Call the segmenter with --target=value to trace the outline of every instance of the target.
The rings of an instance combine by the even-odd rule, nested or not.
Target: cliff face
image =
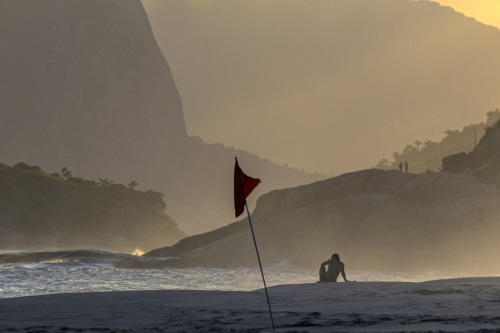
[[[169,69],[154,39],[141,3],[135,0],[105,1],[94,0],[82,1],[57,1],[1,0],[0,5],[0,54],[2,73],[0,80],[0,120],[2,127],[0,136],[2,159],[9,163],[23,161],[59,168],[66,166],[79,173],[93,168],[92,177],[115,173],[116,165],[126,165],[137,174],[141,171],[139,161],[151,161],[151,154],[158,154],[158,146],[165,148],[174,141],[184,139],[186,134],[180,98]]]
[[[286,260],[295,265],[316,268],[334,252],[338,252],[350,269],[408,271],[406,270],[451,271],[477,273],[493,273],[500,262],[495,254],[498,250],[497,236],[500,231],[500,188],[482,182],[470,173],[456,173],[414,174],[372,169],[345,174],[334,178],[294,188],[274,191],[260,197],[252,218],[262,260],[266,266]],[[207,234],[184,239],[172,247],[154,250],[148,256],[171,256],[179,258],[171,265],[184,266],[194,266],[198,265],[224,267],[255,266],[257,262],[248,223],[244,220]]]
[[[186,132],[181,100],[169,67],[155,41],[145,12],[139,0],[56,0],[52,1],[0,0],[0,162],[12,165],[21,162],[39,166],[48,172],[59,172],[64,166],[78,177],[96,180],[101,178],[127,184],[133,180],[139,183],[139,189],[151,189],[164,193],[168,212],[176,221],[181,229],[189,233],[209,230],[233,221],[231,186],[234,156],[239,155],[256,169],[267,170],[256,176],[263,177],[262,191],[305,183],[319,177],[275,165],[244,152],[228,149],[220,145],[207,145],[198,138],[189,137]]]

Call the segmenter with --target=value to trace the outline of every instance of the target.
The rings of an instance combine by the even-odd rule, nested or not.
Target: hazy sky
[[[437,0],[440,4],[451,7],[467,16],[473,17],[479,21],[489,25],[492,25],[500,28],[500,0]]]
[[[158,0],[143,0],[158,42],[171,68],[182,98],[188,134],[199,136],[208,143],[218,143],[245,150],[278,163],[326,174],[336,174],[372,167],[382,158],[390,158],[393,151],[399,151],[416,140],[441,140],[445,130],[460,129],[467,124],[483,122],[487,111],[499,107],[497,68],[500,63],[487,52],[476,52],[481,49],[488,50],[492,42],[497,45],[494,28],[484,30],[475,22],[455,13],[426,6],[408,6],[408,2],[381,1],[375,6],[372,1],[323,1],[296,1]],[[443,0],[441,5],[452,6],[466,15],[488,23],[498,14],[499,0]]]

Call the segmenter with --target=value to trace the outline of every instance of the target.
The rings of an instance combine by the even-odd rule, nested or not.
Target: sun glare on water
[[[144,251],[140,250],[142,249],[136,248],[131,254],[135,256],[142,256],[144,253]]]

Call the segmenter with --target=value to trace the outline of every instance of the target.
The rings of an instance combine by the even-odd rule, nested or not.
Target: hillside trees
[[[417,140],[412,144],[406,145],[401,152],[395,151],[392,155],[392,162],[384,158],[375,165],[375,168],[384,169],[397,169],[400,162],[404,161],[408,161],[411,167],[412,172],[419,173],[438,171],[441,167],[442,159],[447,156],[463,152],[471,152],[475,146],[488,128],[496,127],[500,118],[500,110],[496,109],[486,112],[486,121],[476,124],[464,126],[462,130],[446,130],[444,138],[439,142],[428,140],[423,141]]]
[[[142,249],[148,249],[176,242],[185,235],[165,212],[166,207],[162,194],[151,190],[145,191],[136,190],[132,187],[108,181],[97,182],[72,176],[68,169],[62,168],[62,175],[46,173],[36,166],[30,166],[24,163],[19,163],[11,167],[0,163],[0,248],[60,248],[95,247],[123,251],[131,251],[138,247]]]

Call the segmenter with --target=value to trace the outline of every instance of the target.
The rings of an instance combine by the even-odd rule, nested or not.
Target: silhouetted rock
[[[51,175],[44,172],[38,167],[20,163],[12,167],[0,164],[0,250],[37,249],[62,249],[91,248],[116,250],[130,253],[139,249],[145,251],[171,242],[175,242],[186,236],[169,216],[165,214],[165,204],[160,193],[152,191],[139,191],[130,186],[104,181],[97,182],[69,176]]]
[[[321,261],[328,258],[334,252],[338,252],[349,269],[422,270],[493,271],[498,263],[497,255],[492,255],[497,248],[497,236],[500,231],[500,190],[496,187],[484,184],[468,173],[439,173],[419,175],[392,170],[387,171],[373,169],[350,173],[326,180],[289,189],[273,191],[259,198],[252,219],[262,260],[266,266],[286,260],[295,265],[318,268]],[[218,231],[185,239],[170,248],[159,249],[146,255],[175,257],[185,265],[218,266],[222,267],[255,266],[257,262],[249,228],[245,219]]]
[[[450,155],[442,159],[442,168],[448,172],[458,172],[466,160],[467,159],[467,155],[465,152],[461,152],[456,154]]]
[[[493,127],[488,130],[474,149],[468,155],[464,152],[443,158],[443,170],[449,172],[467,172],[473,175],[482,182],[500,187],[500,127]]]

